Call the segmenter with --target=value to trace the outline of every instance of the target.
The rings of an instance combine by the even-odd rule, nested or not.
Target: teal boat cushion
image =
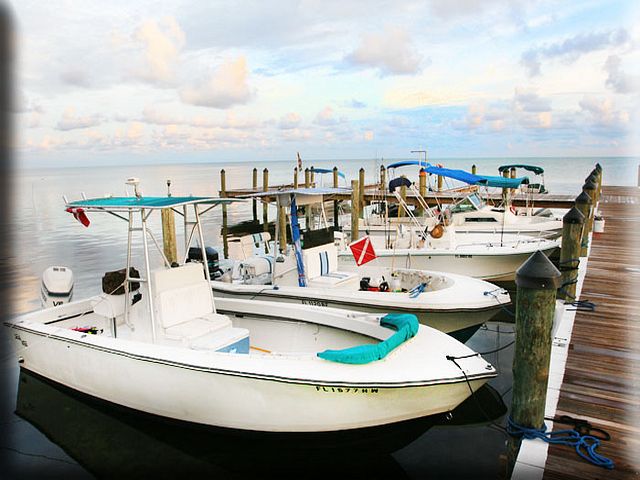
[[[418,333],[419,324],[416,316],[412,314],[401,314],[391,313],[383,317],[379,323],[383,326],[392,328],[397,331],[389,338],[376,344],[361,345],[340,350],[326,350],[322,352],[318,352],[317,356],[323,359],[339,363],[356,364],[364,364],[379,360],[386,356],[397,347],[414,336]]]

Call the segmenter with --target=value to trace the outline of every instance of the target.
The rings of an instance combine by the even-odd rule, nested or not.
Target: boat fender
[[[364,277],[360,279],[360,290],[365,291],[369,290],[371,277]]]
[[[387,281],[383,281],[379,284],[378,289],[381,292],[388,292],[389,290],[389,285]]]
[[[438,239],[442,237],[444,233],[444,228],[442,224],[437,224],[429,233],[433,238]]]

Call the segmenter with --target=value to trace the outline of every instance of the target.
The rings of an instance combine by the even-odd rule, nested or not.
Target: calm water
[[[505,435],[489,425],[484,415],[461,413],[440,425],[406,426],[415,439],[388,445],[383,454],[363,452],[361,448],[344,448],[339,456],[332,449],[299,447],[307,443],[296,442],[295,460],[289,460],[291,448],[273,449],[273,443],[246,439],[231,441],[226,432],[193,432],[136,418],[74,396],[28,375],[21,376],[11,353],[3,348],[0,374],[3,378],[0,452],[11,466],[1,478],[24,478],[24,474],[45,471],[54,476],[107,476],[109,471],[125,475],[141,474],[157,461],[159,466],[171,461],[192,473],[213,474],[220,478],[287,472],[301,475],[346,473],[355,476],[415,478],[461,477],[496,478],[502,467],[500,455],[504,453]],[[99,293],[101,276],[105,271],[123,268],[126,252],[126,223],[107,215],[92,214],[90,228],[84,228],[63,210],[63,194],[72,200],[81,198],[83,192],[89,197],[125,194],[124,179],[134,176],[139,177],[145,195],[166,195],[166,179],[172,179],[172,194],[218,195],[220,164],[173,165],[22,170],[15,174],[12,213],[13,223],[14,313],[20,313],[38,309],[40,277],[44,269],[53,264],[69,265],[75,273],[75,299]],[[516,163],[533,163],[545,167],[545,184],[551,192],[576,194],[597,161],[604,167],[604,184],[636,185],[639,159],[593,158],[583,160],[569,159],[512,160]],[[270,169],[270,183],[291,182],[294,162],[226,164],[227,188],[250,187],[252,167],[258,167],[260,185],[264,166]],[[513,325],[491,323],[488,330],[480,330],[469,342],[470,347],[483,352],[511,342]],[[512,347],[485,357],[500,369],[501,375],[490,384],[510,404]],[[479,173],[497,174],[497,167],[513,159],[444,160],[447,167],[470,169],[475,162]],[[349,178],[356,178],[360,166],[367,170],[367,181],[372,181],[381,161],[347,161],[338,166]],[[205,235],[210,244],[220,244],[221,209],[205,217]],[[251,202],[229,206],[229,224],[250,218]],[[489,395],[483,402],[485,411],[500,412],[495,399]],[[315,167],[333,168],[335,161],[315,161]],[[255,463],[257,469],[247,471],[247,461]],[[495,413],[497,423],[503,424],[503,417]]]

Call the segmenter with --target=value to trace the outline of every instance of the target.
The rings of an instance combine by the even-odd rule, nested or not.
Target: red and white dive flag
[[[375,252],[369,236],[366,236],[348,245],[351,250],[357,265],[360,266],[376,258]]]
[[[87,228],[90,224],[90,221],[84,212],[83,208],[78,208],[70,207],[66,209],[66,211],[72,214],[76,220],[77,220],[83,225]]]

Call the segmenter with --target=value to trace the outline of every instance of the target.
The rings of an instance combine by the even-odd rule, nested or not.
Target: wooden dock
[[[544,479],[619,479],[640,478],[640,187],[610,187],[604,186],[599,208],[605,219],[605,233],[594,234],[585,278],[580,298],[597,304],[595,311],[577,311],[556,416],[564,415],[587,420],[595,427],[602,428],[611,434],[611,440],[603,442],[597,451],[615,461],[615,469],[609,470],[591,464],[580,458],[572,447],[550,445],[544,473]],[[554,430],[570,428],[555,422]]]

